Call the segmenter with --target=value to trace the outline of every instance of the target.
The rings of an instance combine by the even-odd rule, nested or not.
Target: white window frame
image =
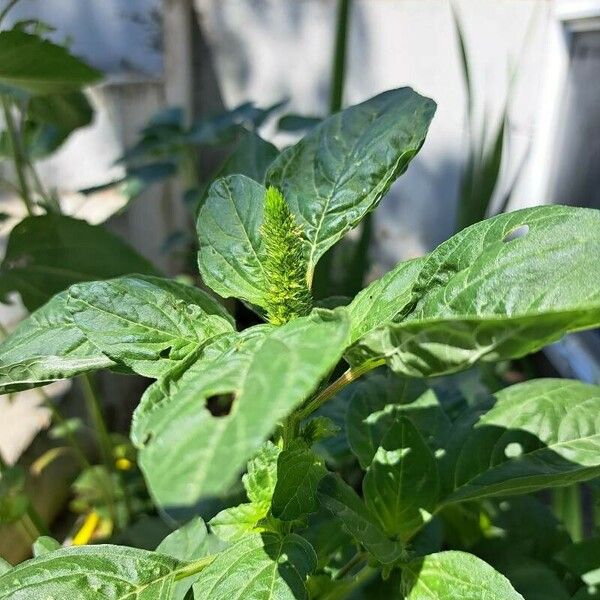
[[[539,119],[533,138],[528,176],[527,194],[523,199],[523,205],[546,203],[549,201],[549,187],[552,182],[552,173],[559,122],[569,68],[571,47],[573,34],[583,31],[600,30],[600,0],[556,0],[549,28],[548,54],[543,81]]]

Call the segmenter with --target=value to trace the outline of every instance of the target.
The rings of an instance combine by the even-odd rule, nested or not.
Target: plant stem
[[[33,204],[26,175],[26,167],[28,162],[22,148],[19,132],[12,114],[10,103],[6,96],[2,96],[1,100],[7,129],[13,154],[14,165],[21,191],[21,196],[29,215],[34,215]]]
[[[295,416],[297,422],[299,422],[307,417],[336,395],[348,385],[370,371],[386,363],[384,359],[378,359],[376,360],[368,361],[357,367],[350,368],[346,372],[314,398],[306,405],[297,412]]]
[[[8,4],[5,7],[0,13],[0,23],[3,23],[2,22],[8,13],[20,0],[9,0]]]
[[[330,105],[330,113],[337,112],[342,109],[346,62],[348,25],[349,24],[351,0],[339,0],[338,8],[337,23],[331,84]]]
[[[109,472],[115,471],[115,466],[113,458],[113,448],[102,412],[100,401],[96,392],[95,387],[90,375],[84,374],[79,378],[89,414],[91,418],[98,436],[98,440],[103,460]]]
[[[342,579],[349,573],[359,564],[364,561],[366,557],[364,553],[357,553],[341,568],[335,576],[333,580],[338,580]]]
[[[343,587],[331,590],[331,591],[324,594],[319,600],[342,600],[352,594],[356,589],[360,587],[373,577],[377,573],[377,569],[373,568],[366,564],[356,575],[349,579],[339,582],[345,584]]]

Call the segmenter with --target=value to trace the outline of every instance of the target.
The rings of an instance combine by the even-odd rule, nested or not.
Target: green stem
[[[353,577],[342,582],[339,582],[345,584],[341,587],[335,588],[329,592],[325,593],[319,600],[342,600],[348,597],[358,588],[359,588],[372,578],[378,571],[374,568],[366,565]]]
[[[351,0],[339,0],[334,55],[334,59],[332,73],[332,81],[330,99],[330,113],[338,112],[342,107],[346,65],[347,44],[348,30],[350,15]]]
[[[347,575],[358,565],[366,559],[366,555],[363,553],[358,553],[352,557],[338,572],[335,576],[333,580],[341,580]]]
[[[368,361],[357,367],[350,368],[341,376],[310,401],[296,413],[295,417],[297,422],[302,421],[336,395],[348,385],[361,377],[368,372],[386,363],[384,359],[378,359],[376,360]]]
[[[6,125],[9,136],[13,157],[15,169],[21,191],[21,196],[29,215],[34,215],[33,203],[26,175],[26,167],[28,162],[22,148],[19,132],[12,114],[9,100],[3,95],[1,99]]]
[[[175,580],[180,580],[194,575],[202,571],[214,561],[216,557],[215,555],[209,555],[191,563],[187,565],[176,571],[175,576]]]
[[[8,13],[20,0],[9,0],[8,4],[5,7],[0,13],[0,23],[3,23],[2,22]]]

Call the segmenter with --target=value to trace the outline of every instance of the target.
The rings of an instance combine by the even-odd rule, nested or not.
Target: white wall
[[[377,254],[385,267],[402,258],[422,253],[452,234],[459,165],[464,156],[465,95],[449,0],[354,0],[351,28],[346,103],[356,103],[389,88],[408,85],[435,99],[439,106],[427,141],[420,155],[383,203],[377,214],[380,246]],[[332,0],[196,0],[201,22],[213,49],[226,103],[231,106],[249,98],[265,105],[286,96],[291,98],[289,110],[310,114],[326,112],[336,3]],[[540,90],[545,56],[547,27],[552,7],[550,0],[458,0],[456,4],[463,23],[473,67],[477,112],[496,118],[506,96],[510,64],[519,60],[519,73],[510,114],[511,145],[515,164],[531,140],[541,99]],[[526,38],[526,51],[520,54]]]

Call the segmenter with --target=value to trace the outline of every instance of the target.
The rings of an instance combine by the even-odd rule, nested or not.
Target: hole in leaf
[[[206,399],[206,407],[213,417],[223,417],[229,415],[235,398],[234,393],[230,393],[226,394],[222,394],[211,396]]]
[[[523,225],[518,227],[510,232],[504,237],[503,242],[507,243],[507,242],[524,237],[529,231],[529,225]]]
[[[159,357],[163,359],[167,359],[169,358],[171,353],[172,347],[168,346],[170,347],[165,348],[159,352]]]
[[[504,451],[506,457],[510,459],[512,458],[516,458],[520,457],[523,453],[523,448],[521,444],[517,442],[510,442],[506,447]]]

